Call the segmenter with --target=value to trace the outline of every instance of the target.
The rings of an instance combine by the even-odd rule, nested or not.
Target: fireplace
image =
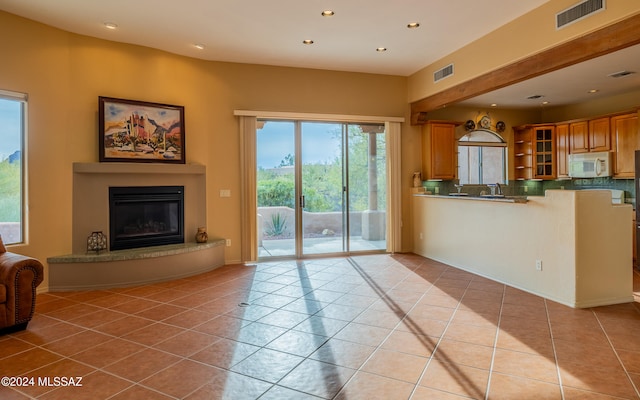
[[[184,186],[137,186],[133,187],[109,187],[109,216],[110,250],[118,250],[172,244],[184,243]]]

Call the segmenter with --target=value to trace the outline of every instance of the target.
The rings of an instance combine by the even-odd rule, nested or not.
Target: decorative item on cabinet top
[[[491,118],[488,116],[490,115],[483,115],[478,121],[478,126],[483,129],[490,129],[491,127]]]
[[[493,127],[496,132],[501,133],[505,131],[506,125],[504,121],[497,121],[494,128],[492,124],[492,119],[488,113],[476,118],[477,122],[470,120],[466,121],[465,126],[465,130],[472,131],[476,129],[481,130],[487,130],[491,131]]]

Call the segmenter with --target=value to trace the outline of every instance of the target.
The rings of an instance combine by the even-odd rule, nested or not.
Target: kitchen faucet
[[[491,196],[502,196],[503,194],[502,188],[500,183],[497,183],[493,184],[487,184],[491,191]],[[496,191],[496,187],[497,189],[497,194]]]

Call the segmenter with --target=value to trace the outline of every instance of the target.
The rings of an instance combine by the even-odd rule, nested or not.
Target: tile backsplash
[[[509,181],[508,184],[502,186],[503,193],[508,196],[543,196],[545,191],[551,189],[581,190],[586,189],[616,189],[625,191],[625,199],[627,203],[635,204],[635,184],[634,179],[615,179],[608,177],[603,178],[576,179],[566,180],[534,181]],[[435,189],[437,186],[439,194],[445,195],[457,192],[455,185],[458,181],[426,181],[422,184],[433,193],[437,192]],[[460,190],[473,196],[483,194],[480,192],[490,193],[490,189],[485,185],[466,185]]]

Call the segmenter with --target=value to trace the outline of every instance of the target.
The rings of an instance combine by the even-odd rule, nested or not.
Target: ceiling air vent
[[[618,78],[634,74],[636,72],[631,71],[627,71],[626,70],[622,71],[610,74],[607,76],[614,78]]]
[[[569,8],[557,14],[556,15],[556,28],[558,29],[588,16],[594,13],[605,9],[605,0],[586,0]]]
[[[437,82],[449,76],[453,75],[453,64],[450,64],[445,67],[439,70],[434,73],[434,82]]]

